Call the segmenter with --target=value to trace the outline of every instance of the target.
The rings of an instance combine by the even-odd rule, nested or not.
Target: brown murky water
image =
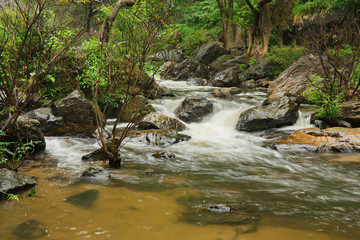
[[[34,197],[24,198],[19,201],[0,201],[0,239],[20,239],[11,233],[17,225],[32,219],[40,221],[47,226],[49,234],[39,239],[130,239],[138,240],[147,239],[167,240],[171,239],[178,240],[212,240],[236,240],[287,240],[291,239],[302,240],[335,240],[356,239],[351,237],[342,237],[340,233],[335,235],[324,232],[302,229],[298,227],[292,228],[283,226],[290,225],[289,219],[263,215],[256,232],[237,235],[237,226],[227,225],[210,225],[200,226],[183,222],[179,220],[186,207],[177,202],[178,197],[185,197],[189,195],[197,195],[198,190],[186,188],[178,188],[157,192],[136,191],[108,182],[104,184],[98,184],[82,183],[72,184],[66,173],[55,168],[29,165],[23,168],[21,172],[30,176],[36,176],[38,181],[37,192]],[[92,207],[85,209],[73,205],[63,200],[68,197],[92,189],[98,190],[99,194]],[[175,184],[187,181],[182,177],[173,178],[163,180]],[[118,175],[134,174],[133,172],[125,170]],[[306,219],[290,219],[297,225],[296,221],[302,222]]]

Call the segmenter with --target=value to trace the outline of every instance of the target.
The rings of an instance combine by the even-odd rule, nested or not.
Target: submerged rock
[[[184,101],[174,111],[176,116],[185,122],[189,123],[194,122],[199,122],[207,115],[213,111],[213,103],[205,98],[204,97],[196,96],[188,96],[190,97],[186,97]]]
[[[99,191],[95,189],[92,189],[72,196],[63,200],[66,202],[68,202],[80,208],[88,209],[92,208],[94,203],[97,199],[99,194]]]
[[[49,231],[47,230],[47,226],[41,222],[36,220],[29,220],[29,221],[19,224],[12,232],[13,235],[15,235],[20,238],[27,239],[34,239],[43,237],[49,234]]]
[[[99,178],[103,179],[107,179],[111,178],[111,176],[103,167],[96,165],[90,165],[81,175],[81,177]]]
[[[199,225],[218,224],[236,225],[239,229],[237,233],[245,233],[255,231],[258,223],[258,217],[235,209],[225,204],[216,204],[218,205],[208,207],[203,209],[199,209],[191,210],[181,214],[181,219],[182,221]]]
[[[318,128],[312,128],[299,130],[288,136],[286,139],[278,141],[276,147],[278,150],[289,151],[295,151],[318,152],[360,152],[360,128],[352,128],[334,127],[322,130]]]
[[[3,168],[0,168],[0,191],[7,193],[15,193],[19,191],[28,189],[33,187],[37,184],[35,180],[27,176],[20,174],[17,172]]]
[[[152,156],[158,159],[175,159],[176,157],[177,156],[173,153],[165,151],[161,152],[159,152],[152,154]]]
[[[276,127],[280,127],[286,125],[290,125],[296,122],[298,115],[298,108],[297,104],[287,97],[280,98],[281,99],[270,104],[251,108],[247,110],[240,114],[236,129],[240,131],[255,131],[264,130]]]
[[[140,131],[132,133],[129,137],[128,141],[133,142],[145,143],[145,144],[161,146],[167,146],[178,143],[184,141],[188,141],[191,137],[187,135],[178,133],[176,131],[158,130],[149,130],[145,131]]]

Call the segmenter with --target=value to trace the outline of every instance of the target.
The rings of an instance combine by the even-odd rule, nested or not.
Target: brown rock
[[[334,127],[322,130],[318,128],[311,128],[307,129],[299,130],[290,135],[284,140],[279,140],[278,142],[277,149],[282,150],[300,151],[321,152],[347,152],[360,151],[360,128],[352,128]]]

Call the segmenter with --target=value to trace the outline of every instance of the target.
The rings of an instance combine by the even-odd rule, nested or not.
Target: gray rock
[[[311,54],[300,57],[298,61],[293,64],[282,73],[278,77],[278,78],[271,83],[267,91],[268,97],[273,100],[279,99],[283,96],[292,96],[296,98],[296,102],[300,103],[304,102],[304,98],[302,97],[302,93],[309,90],[309,82],[311,82],[311,76],[315,74],[320,75],[322,72],[321,67],[321,63],[318,57]],[[326,61],[323,63],[328,64]]]
[[[49,232],[46,225],[43,223],[39,221],[35,220],[29,220],[29,221],[19,224],[12,232],[13,235],[15,235],[20,238],[27,239],[34,239],[43,237],[49,234]]]
[[[72,196],[68,198],[64,199],[64,201],[72,204],[80,208],[86,209],[90,209],[93,207],[94,203],[97,199],[99,194],[99,190],[93,189]]]
[[[149,56],[149,60],[158,61],[165,61],[180,62],[184,60],[184,55],[182,51],[177,49],[172,49],[174,50],[166,50],[158,52],[153,55]]]
[[[249,66],[249,57],[245,55],[237,55],[233,57],[230,56],[225,59],[216,61],[211,64],[212,68],[216,71],[218,72],[232,67],[236,67],[240,69],[240,68],[244,70],[248,68]]]
[[[191,86],[205,86],[209,85],[209,80],[202,78],[192,78],[194,77],[190,78],[187,80],[187,84]]]
[[[184,81],[192,77],[197,78],[209,79],[209,71],[207,66],[197,61],[189,59],[187,59],[180,63],[176,63],[168,67],[164,73],[164,78],[167,78],[175,80],[184,80]]]
[[[207,115],[213,111],[213,103],[205,98],[204,97],[196,96],[188,96],[190,97],[186,97],[184,101],[182,102],[180,106],[175,109],[175,115],[182,120],[188,123],[193,122],[199,122]]]
[[[88,167],[82,172],[81,177],[99,178],[103,179],[107,179],[111,178],[111,176],[103,167],[96,165],[92,165]]]
[[[42,132],[46,134],[46,133],[50,132],[54,129],[60,128],[64,126],[64,121],[62,116],[57,117],[53,115],[52,110],[50,107],[43,107],[28,112],[25,114],[32,118],[37,119],[40,123],[40,128]]]
[[[95,130],[97,125],[96,120],[96,110],[94,106],[90,101],[86,99],[84,93],[80,91],[75,90],[66,97],[55,102],[52,107],[52,111],[54,115],[58,117],[62,117],[64,122],[64,126],[58,129],[54,129],[54,133],[51,135],[76,134],[82,133],[91,136]],[[102,121],[106,121],[103,118]]]
[[[34,142],[34,148],[29,150],[30,153],[35,153],[42,150],[46,149],[46,144],[44,136],[40,128],[40,122],[37,120],[30,117],[26,115],[22,115],[18,117],[18,118],[13,128],[8,131],[6,136],[0,136],[0,142],[18,142],[19,140],[24,143],[32,141]],[[4,122],[0,124],[0,126],[5,123]]]
[[[268,105],[260,106],[251,108],[247,110],[240,114],[236,129],[240,131],[246,131],[250,132],[255,131],[264,130],[276,127],[280,127],[286,125],[290,125],[296,122],[298,115],[298,105],[288,97],[282,97],[281,99],[272,103]]]
[[[178,133],[176,131],[160,130],[148,130],[146,131],[142,131],[132,135],[133,136],[129,136],[129,141],[131,142],[144,143],[148,145],[164,146],[168,146],[184,141],[188,141],[191,137],[187,135]]]
[[[256,80],[267,77],[270,69],[270,62],[267,60],[262,60],[258,61],[253,65],[248,68],[245,72],[245,74],[247,77],[247,79],[252,79]]]
[[[15,193],[19,191],[28,189],[33,187],[37,184],[35,180],[29,177],[10,170],[4,168],[0,168],[0,191],[7,193]]]
[[[346,122],[350,123],[352,127],[360,127],[360,101],[350,101],[342,104],[340,107],[342,110],[342,115],[341,119],[346,121]]]
[[[180,121],[174,118],[172,118],[161,113],[153,112],[152,112],[143,117],[143,119],[138,123],[137,128],[140,129],[144,130],[151,129],[156,129],[169,130],[182,131],[186,129],[186,126]]]
[[[255,89],[257,86],[256,81],[252,79],[253,80],[250,80],[246,81],[243,85],[244,88],[251,89]]]
[[[105,152],[102,148],[101,148],[83,156],[82,157],[81,159],[84,161],[108,161],[109,159],[108,155]]]
[[[202,46],[196,55],[194,59],[206,65],[210,64],[212,62],[218,58],[219,57],[228,54],[228,52],[221,42],[210,42]]]
[[[120,121],[125,122],[135,121],[139,119],[149,113],[153,111],[155,111],[153,107],[144,96],[140,95],[137,95],[128,103],[126,108],[122,113],[120,117]]]
[[[233,67],[226,69],[217,73],[211,78],[212,84],[213,86],[218,87],[235,87],[240,85],[239,72],[240,71],[238,67]]]

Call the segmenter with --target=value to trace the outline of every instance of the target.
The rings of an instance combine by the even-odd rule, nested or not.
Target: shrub
[[[275,79],[279,75],[287,68],[292,64],[298,60],[305,51],[305,48],[301,47],[286,46],[282,47],[275,46],[271,48],[271,51],[266,54],[267,59],[269,60],[271,65],[269,74],[271,78]]]

